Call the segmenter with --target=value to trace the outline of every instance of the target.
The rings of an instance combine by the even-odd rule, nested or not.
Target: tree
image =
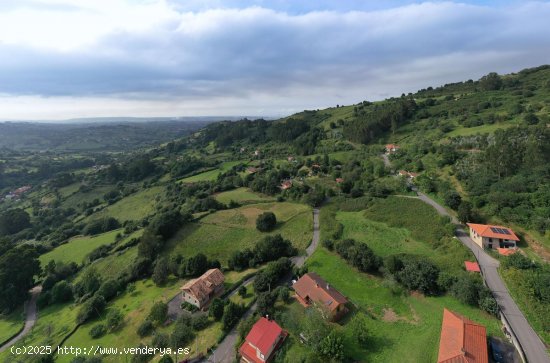
[[[164,323],[166,321],[168,310],[168,305],[161,301],[157,301],[151,308],[148,318],[157,323],[160,324]]]
[[[446,205],[447,205],[452,209],[456,210],[460,205],[462,201],[460,194],[455,191],[450,191],[445,194],[444,201]]]
[[[92,339],[96,339],[102,337],[107,331],[107,330],[104,324],[97,324],[93,326],[89,332],[89,334]]]
[[[153,337],[152,343],[154,347],[159,348],[165,348],[169,347],[170,341],[169,337],[167,334],[161,333],[155,333]]]
[[[351,325],[353,335],[361,345],[366,345],[368,341],[368,325],[367,318],[363,313],[358,313],[352,318]]]
[[[239,296],[243,297],[244,298],[247,294],[247,290],[245,286],[243,285],[239,287],[238,292]]]
[[[88,294],[92,294],[98,290],[101,284],[101,278],[94,266],[90,268],[86,269],[82,276],[81,282],[84,292]]]
[[[533,262],[527,257],[520,253],[515,253],[510,256],[506,257],[503,262],[504,267],[507,268],[514,268],[524,270],[533,268],[534,266]]]
[[[166,258],[167,257],[159,257],[156,261],[154,271],[153,269],[152,279],[154,283],[158,286],[164,285],[166,282],[168,278],[169,273],[168,262]]]
[[[215,321],[219,321],[222,317],[224,312],[224,301],[218,298],[215,298],[211,303],[209,309],[209,316],[213,317]]]
[[[154,328],[153,324],[151,320],[147,319],[140,324],[137,330],[137,334],[142,338],[148,336],[153,332]]]
[[[173,359],[168,355],[163,355],[165,356],[162,356],[158,362],[159,363],[174,363]]]
[[[120,284],[117,280],[111,279],[109,279],[102,283],[99,288],[97,292],[97,294],[101,295],[106,299],[104,300],[109,301],[115,297],[118,293],[120,288],[121,288]]]
[[[410,290],[418,290],[427,295],[435,295],[438,291],[438,286],[439,268],[426,258],[412,255],[407,255],[402,258],[403,268],[395,274],[396,279],[407,288]]]
[[[208,268],[208,262],[207,258],[204,254],[200,253],[188,259],[187,264],[187,273],[192,276],[199,276],[203,274]]]
[[[141,237],[138,246],[138,256],[151,259],[156,257],[160,251],[163,245],[163,242],[160,236],[155,234],[147,228]]]
[[[27,212],[19,208],[7,210],[0,215],[0,235],[11,235],[19,232],[31,226],[30,221],[30,217]]]
[[[115,308],[110,308],[107,314],[106,318],[106,322],[107,328],[111,331],[113,331],[119,328],[123,322],[124,318],[124,317],[120,310],[119,310]]]
[[[29,289],[34,285],[34,276],[40,275],[40,264],[38,258],[38,253],[34,247],[27,245],[22,246],[8,250],[6,253],[0,256],[0,292],[0,311],[10,311],[17,307],[22,305],[27,298]]]
[[[345,357],[343,339],[341,335],[336,330],[332,330],[329,335],[328,335],[320,342],[319,347],[319,354],[329,358],[336,362],[343,362]]]
[[[51,293],[51,297],[52,303],[60,303],[69,301],[73,298],[72,287],[68,282],[64,281],[58,281],[53,287]]]
[[[458,209],[458,218],[460,222],[465,223],[472,221],[473,217],[473,212],[471,203],[470,203],[466,201],[462,201],[459,206]]]
[[[104,298],[100,295],[95,295],[87,300],[81,307],[77,315],[77,323],[81,324],[87,321],[93,317],[98,317],[105,308],[106,303]]]
[[[267,232],[273,230],[277,224],[277,220],[275,214],[271,212],[264,212],[257,217],[256,223],[256,227],[259,231],[263,232]]]
[[[277,294],[274,290],[273,292],[264,292],[257,295],[256,303],[258,308],[258,312],[263,316],[269,315],[273,315],[274,306],[277,298]]]
[[[236,304],[230,301],[226,306],[225,304],[222,320],[222,330],[225,332],[229,332],[234,325],[238,322],[245,310],[244,306]]]
[[[176,348],[183,347],[193,340],[194,334],[192,328],[189,326],[188,321],[184,320],[178,319],[175,324],[173,332],[170,337],[170,343],[172,347]]]
[[[500,76],[496,73],[492,72],[480,78],[479,83],[481,88],[486,91],[499,90],[502,86],[502,80]]]
[[[273,261],[281,257],[289,257],[295,254],[296,251],[292,244],[289,240],[283,239],[281,235],[279,234],[273,236],[266,236],[256,244],[253,250],[254,255],[256,262],[260,263],[264,262]]]

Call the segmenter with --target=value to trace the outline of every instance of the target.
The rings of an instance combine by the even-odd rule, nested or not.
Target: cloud
[[[53,113],[57,106],[60,115],[80,116],[64,100],[73,99],[92,110],[103,101],[113,113],[139,112],[149,114],[141,105],[146,105],[157,114],[229,114],[279,114],[298,110],[386,97],[433,85],[479,77],[489,71],[508,72],[549,62],[550,50],[549,26],[550,2],[515,3],[502,7],[445,2],[404,5],[389,9],[352,11],[329,10],[300,12],[275,10],[263,7],[210,8],[196,12],[167,1],[84,0],[77,3],[67,0],[25,0],[0,12],[0,103],[33,99],[38,107]],[[0,109],[0,118],[24,116],[25,112],[9,107],[10,112]]]

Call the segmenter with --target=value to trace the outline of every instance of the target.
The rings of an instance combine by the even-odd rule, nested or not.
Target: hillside
[[[29,134],[23,137],[10,124],[0,124],[0,144],[10,148],[0,151],[0,288],[9,292],[0,297],[0,326],[10,331],[2,339],[12,336],[22,324],[20,311],[29,288],[40,283],[44,289],[39,300],[40,316],[32,333],[16,346],[49,344],[123,346],[190,346],[192,357],[215,346],[236,325],[241,339],[252,320],[241,320],[245,307],[257,300],[260,312],[273,316],[291,334],[276,362],[317,361],[348,361],[389,362],[410,354],[408,362],[435,361],[443,308],[448,308],[486,326],[490,337],[504,337],[495,300],[479,276],[464,271],[464,261],[475,261],[475,255],[456,239],[451,221],[417,198],[409,183],[441,203],[463,222],[483,222],[509,226],[521,237],[517,257],[493,256],[501,262],[500,272],[510,292],[544,343],[550,345],[550,66],[543,66],[507,75],[488,74],[479,80],[449,84],[386,100],[305,111],[274,121],[244,119],[189,126],[148,124],[131,126],[132,134],[121,144],[117,143],[124,131],[113,132],[113,126],[74,126],[57,135],[55,130],[41,138],[42,127],[29,126]],[[309,320],[280,277],[301,275],[307,270],[317,273],[352,300],[352,313],[339,324],[319,323],[314,316]],[[182,312],[179,287],[211,268],[223,269],[226,290],[240,291],[226,298],[223,318],[208,314]],[[302,344],[297,337],[303,331],[323,331],[340,339],[344,356],[322,354],[314,343]],[[321,244],[300,270],[290,268],[288,257],[304,254],[312,239],[313,222],[312,209],[320,206]],[[0,353],[0,362],[45,361],[14,357],[7,351]],[[263,231],[259,219],[272,212],[277,222]],[[51,359],[61,362],[93,362],[55,354]],[[396,174],[400,170],[417,174],[410,182]],[[120,356],[103,355],[103,362],[125,362]],[[418,271],[420,283],[407,278],[405,271]],[[131,361],[160,361],[158,355],[135,358]],[[171,321],[165,310],[171,300],[170,309],[180,317]],[[388,154],[385,164],[386,143],[399,146]]]

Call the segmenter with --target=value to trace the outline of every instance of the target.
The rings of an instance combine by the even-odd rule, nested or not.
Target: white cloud
[[[520,3],[500,8],[453,3],[424,3],[377,11],[318,11],[294,14],[258,7],[234,9],[216,8],[198,12],[184,11],[165,1],[85,0],[25,0],[0,13],[0,93],[0,118],[41,118],[107,115],[198,115],[275,114],[396,95],[429,86],[479,77],[489,71],[508,72],[549,62],[550,50],[549,26],[550,2]]]

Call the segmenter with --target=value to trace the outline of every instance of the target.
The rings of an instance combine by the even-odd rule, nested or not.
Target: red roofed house
[[[344,181],[344,179],[342,178],[337,178],[335,179],[336,183],[343,183]]]
[[[493,249],[502,248],[517,248],[516,244],[519,240],[512,230],[508,228],[500,226],[466,223],[470,229],[470,236],[474,242],[483,248],[489,248]]]
[[[224,275],[218,268],[207,270],[202,276],[195,279],[190,280],[181,288],[182,292],[183,301],[193,305],[201,309],[207,307],[212,299],[220,295],[224,290]]]
[[[387,155],[388,154],[393,153],[399,150],[401,148],[398,145],[394,144],[387,144],[385,147]]]
[[[283,181],[280,187],[282,190],[286,190],[292,187],[292,181],[290,180],[287,180]]]
[[[442,326],[438,358],[437,363],[488,363],[488,353],[486,333],[486,328],[468,319],[446,309],[444,309]]]
[[[465,261],[465,267],[467,271],[472,272],[480,272],[480,268],[478,263],[475,262]]]
[[[283,342],[288,335],[276,322],[261,317],[254,325],[246,337],[243,345],[238,349],[241,356],[241,363],[261,363],[268,362],[273,358],[273,354],[276,350]]]
[[[292,286],[295,291],[297,300],[305,307],[308,307],[314,305],[320,307],[323,314],[327,311],[329,316],[324,316],[334,321],[337,320],[347,313],[348,310],[345,305],[348,301],[346,297],[332,287],[318,275],[315,273],[306,273]]]

